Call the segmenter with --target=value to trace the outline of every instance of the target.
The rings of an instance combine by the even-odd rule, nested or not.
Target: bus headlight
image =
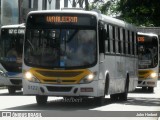
[[[5,77],[7,77],[7,75],[1,68],[0,70],[0,76]]]
[[[92,73],[86,76],[86,77],[82,79],[80,83],[89,83],[93,81],[97,73],[98,72],[93,72],[95,73]]]
[[[31,82],[39,82],[39,80],[30,72],[26,72],[24,76],[25,78]]]
[[[158,73],[154,72],[150,74],[150,77],[153,78],[157,77],[157,74]]]

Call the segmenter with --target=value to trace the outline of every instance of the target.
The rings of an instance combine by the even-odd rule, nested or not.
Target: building
[[[0,0],[1,6],[1,26],[6,25],[16,24],[23,23],[25,22],[27,14],[28,14],[28,12],[35,10],[41,10],[56,9],[60,9],[60,8],[65,6],[66,8],[68,5],[68,0]]]

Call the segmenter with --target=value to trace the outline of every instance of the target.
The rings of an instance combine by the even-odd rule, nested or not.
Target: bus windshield
[[[24,35],[24,29],[10,28],[2,28],[1,33],[1,39],[0,43],[1,45],[0,50],[1,48],[0,53],[0,62],[7,71],[12,72],[21,72],[22,60],[23,43]]]
[[[26,27],[26,32],[24,50],[24,61],[28,66],[32,66],[44,68],[59,68],[84,67],[88,67],[94,65],[96,62],[96,37],[96,33],[97,21],[95,16],[91,15],[78,14],[60,13],[48,13],[44,14],[35,14],[28,16]]]
[[[62,67],[66,68],[73,67],[80,67],[89,66],[93,65],[96,61],[96,30],[92,29],[31,29],[27,31],[25,46],[25,54],[24,52],[25,60],[26,64],[34,66],[44,67],[49,68]]]
[[[157,37],[149,36],[138,36],[138,40],[139,44],[138,46],[139,58],[139,69],[143,69],[152,68],[156,67],[158,63],[158,41]]]

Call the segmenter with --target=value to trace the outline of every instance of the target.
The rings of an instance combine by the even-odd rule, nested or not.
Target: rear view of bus
[[[1,31],[0,49],[0,85],[8,86],[7,87],[10,94],[16,93],[15,92],[16,90],[20,90],[22,87],[22,56],[23,46],[24,32],[24,28],[25,30],[24,24],[16,25],[10,25],[2,26]]]
[[[149,90],[147,91],[152,92],[154,91],[154,87],[156,87],[157,83],[158,76],[159,60],[159,40],[157,35],[156,34],[144,33],[138,33],[138,40],[139,46],[138,44],[139,58],[139,78],[138,85],[140,88],[141,86],[143,90]]]

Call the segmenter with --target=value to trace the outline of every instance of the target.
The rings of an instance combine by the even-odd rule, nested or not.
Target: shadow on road
[[[147,107],[152,106],[158,106],[156,107],[160,106],[160,98],[153,98],[139,97],[135,97],[133,98],[134,97],[130,98],[129,97],[128,101],[125,102],[125,105],[130,105],[143,106],[149,106]]]
[[[60,110],[67,111],[82,110],[87,110],[92,109],[98,107],[100,107],[94,103],[96,102],[91,98],[89,99],[85,99],[81,101],[83,102],[64,102],[63,99],[56,100],[50,101],[48,101],[46,105],[40,106],[36,104],[23,105],[23,106],[14,107],[6,109],[7,110]],[[109,98],[106,98],[105,101],[104,106],[112,103]]]

